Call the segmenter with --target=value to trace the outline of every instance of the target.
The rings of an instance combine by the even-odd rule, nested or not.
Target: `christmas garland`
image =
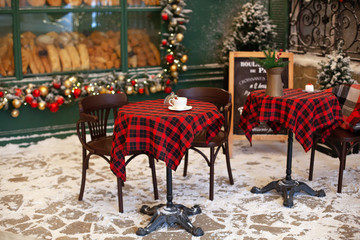
[[[186,49],[182,43],[186,28],[185,24],[189,21],[188,15],[192,10],[185,9],[186,5],[185,0],[162,0],[160,4],[163,8],[160,16],[166,25],[166,32],[162,34],[161,46],[160,47],[165,53],[161,65],[161,70],[155,74],[150,74],[146,72],[132,75],[121,73],[108,73],[104,76],[92,78],[85,74],[79,74],[68,76],[54,76],[53,81],[37,85],[32,83],[21,86],[4,87],[0,85],[0,109],[10,112],[12,117],[18,117],[20,113],[19,109],[23,106],[29,105],[32,108],[42,110],[48,109],[52,112],[57,112],[60,106],[74,102],[78,98],[91,95],[104,94],[114,94],[122,92],[129,94],[148,94],[163,91],[170,94],[172,90],[171,84],[177,84],[179,73],[187,70],[186,63],[188,59]]]

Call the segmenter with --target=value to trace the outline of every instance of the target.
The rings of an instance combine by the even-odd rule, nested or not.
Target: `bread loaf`
[[[5,6],[5,0],[0,0],[0,8],[4,8]]]
[[[80,6],[82,2],[82,0],[65,0],[66,5],[67,4],[70,4],[72,6]]]
[[[35,7],[43,6],[45,4],[45,0],[27,0],[28,4]]]
[[[46,48],[48,55],[52,72],[60,72],[61,70],[60,61],[57,49],[56,48],[53,44],[49,44],[51,45],[47,45]]]
[[[72,70],[80,70],[81,68],[81,62],[79,54],[77,49],[72,45],[66,45],[65,48],[71,59],[72,66]]]
[[[82,70],[86,70],[90,69],[90,63],[88,51],[86,45],[81,43],[82,44],[78,44],[77,47],[79,53],[81,64],[81,68]]]
[[[51,6],[61,6],[62,1],[60,0],[47,0],[48,5]]]
[[[38,54],[38,50],[35,48],[33,49],[32,50],[32,57],[36,67],[40,74],[41,73],[45,73],[45,67],[44,67],[42,62]]]
[[[72,70],[72,66],[71,59],[67,51],[63,48],[57,48],[60,60],[61,66],[62,71],[70,71]]]
[[[27,69],[29,65],[30,59],[29,52],[23,47],[21,48],[22,62],[22,70],[23,74],[26,74],[27,73]]]

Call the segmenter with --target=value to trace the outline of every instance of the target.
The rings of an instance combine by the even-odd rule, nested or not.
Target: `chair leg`
[[[82,177],[81,182],[80,191],[78,199],[80,202],[83,198],[84,190],[85,189],[86,177],[86,172],[88,168],[89,164],[89,161],[90,155],[84,157],[84,155],[83,154],[82,171]]]
[[[117,180],[118,194],[118,202],[119,212],[123,213],[123,202],[122,187],[123,183],[122,183],[123,181],[118,177],[117,176]]]
[[[187,175],[188,160],[188,156],[189,150],[188,148],[185,153],[184,165],[183,176],[186,177]]]
[[[158,191],[156,175],[156,170],[155,166],[154,157],[150,156],[148,156],[149,160],[149,164],[152,172],[152,177],[154,193],[154,198],[156,201],[159,197],[158,196]]]
[[[340,158],[339,174],[338,179],[338,187],[337,192],[340,193],[342,192],[342,187],[343,171],[345,167],[346,160],[347,146],[346,142],[345,142],[341,144],[343,145],[342,146]]]
[[[234,184],[234,180],[233,179],[231,167],[230,160],[229,149],[228,142],[225,142],[225,152],[226,160],[227,168],[230,184],[232,185]]]
[[[314,141],[314,142],[311,149],[311,155],[310,160],[309,175],[308,180],[310,180],[311,181],[313,177],[313,172],[314,162],[315,150],[317,143],[317,141]]]
[[[215,163],[214,149],[212,146],[210,149],[210,188],[209,199],[212,201],[214,198],[214,161]]]

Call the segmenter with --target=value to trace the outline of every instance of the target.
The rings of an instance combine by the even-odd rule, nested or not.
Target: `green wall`
[[[192,10],[190,21],[187,25],[184,42],[188,49],[189,60],[188,62],[189,70],[182,75],[178,84],[174,86],[174,90],[195,86],[211,86],[215,87],[226,88],[227,84],[224,80],[224,71],[221,65],[219,65],[219,51],[221,47],[222,39],[226,36],[231,25],[232,19],[241,9],[242,5],[249,1],[241,0],[187,0],[187,7]],[[48,110],[41,111],[32,109],[28,106],[23,106],[20,110],[20,116],[13,119],[8,111],[0,110],[0,146],[12,142],[27,142],[52,136],[62,137],[75,132],[75,124],[78,118],[78,110],[76,101],[74,104],[62,106],[57,113],[52,113]],[[286,14],[280,16],[273,14],[280,23],[286,21],[287,8],[286,3],[280,4],[285,1],[277,0],[269,0],[281,6],[278,8],[268,8],[271,10],[282,11]],[[161,93],[147,95],[133,95],[129,96],[129,101],[138,101],[148,99],[153,99],[164,98],[167,94]],[[287,31],[286,26],[282,26],[276,30],[281,33],[279,37],[279,41],[283,45],[286,41],[283,36]],[[265,0],[263,5],[268,6],[268,1]]]

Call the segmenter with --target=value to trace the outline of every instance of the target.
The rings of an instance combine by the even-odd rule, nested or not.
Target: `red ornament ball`
[[[166,61],[171,64],[174,62],[174,55],[170,54],[167,54],[166,57]]]
[[[167,40],[165,39],[163,39],[161,43],[162,43],[163,46],[166,46],[167,44]]]
[[[168,79],[166,81],[166,85],[170,85],[171,81],[172,80]]]
[[[79,97],[81,93],[81,89],[77,88],[73,90],[73,94],[75,98],[78,98]]]
[[[15,95],[17,96],[21,96],[22,94],[22,90],[18,88],[15,90]]]
[[[169,18],[168,14],[164,13],[162,15],[162,19],[165,21],[167,21]]]
[[[35,97],[39,97],[40,95],[40,90],[39,89],[35,89],[34,91],[33,89],[32,95]]]
[[[135,80],[131,80],[131,83],[134,87],[136,83],[136,81]]]
[[[53,85],[53,86],[55,89],[59,89],[61,87],[61,83],[59,82],[55,82],[54,80]]]
[[[28,104],[32,104],[30,103],[34,100],[33,99],[32,95],[29,94],[25,96],[25,100]]]
[[[38,106],[38,102],[35,100],[33,100],[30,104],[31,107],[33,108],[37,108]]]
[[[57,104],[61,106],[64,102],[64,98],[62,96],[58,96],[56,99]]]
[[[2,91],[0,91],[0,97],[1,99],[4,95],[4,92]]]
[[[54,102],[49,105],[49,110],[52,112],[57,112],[59,110],[59,106],[58,103]]]
[[[172,88],[168,86],[166,88],[165,86],[164,92],[168,94],[172,92]]]
[[[142,94],[144,93],[144,88],[139,88],[138,91],[141,95]]]

